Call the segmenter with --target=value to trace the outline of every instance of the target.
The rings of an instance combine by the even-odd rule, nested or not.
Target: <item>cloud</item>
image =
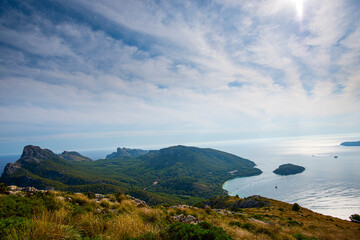
[[[34,128],[46,137],[49,130],[55,138],[87,136],[87,132],[107,136],[119,129],[142,133],[146,131],[191,132],[197,130],[224,132],[234,129],[241,131],[266,131],[275,132],[280,129],[290,130],[299,122],[310,131],[328,123],[327,131],[331,132],[335,124],[339,129],[348,122],[356,132],[360,125],[353,124],[359,117],[360,81],[359,70],[359,20],[355,17],[359,9],[353,8],[348,3],[333,0],[304,2],[304,17],[301,22],[296,17],[295,6],[284,0],[258,1],[213,1],[203,5],[192,1],[77,1],[56,1],[49,3],[52,7],[31,1],[15,9],[8,5],[0,15],[0,130],[4,135],[4,139],[11,139],[11,135],[21,136],[21,131]],[[56,126],[51,132],[48,126]],[[17,131],[16,124],[22,124]]]

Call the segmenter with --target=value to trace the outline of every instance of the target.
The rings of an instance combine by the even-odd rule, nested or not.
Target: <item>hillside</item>
[[[223,196],[209,199],[201,203],[196,207],[185,205],[160,205],[152,208],[144,202],[122,193],[106,195],[88,193],[84,194],[80,193],[53,191],[39,191],[33,188],[24,189],[12,186],[10,192],[0,185],[0,238],[5,240],[16,239],[36,240],[41,239],[67,239],[76,240],[89,239],[116,240],[124,239],[133,240],[165,240],[188,239],[198,240],[203,239],[229,240],[233,239],[254,240],[337,240],[360,239],[359,224],[319,214],[304,208],[294,209],[294,205],[258,196],[242,199],[237,197]],[[245,208],[239,207],[245,202],[257,202],[261,204],[256,207],[252,206]]]
[[[58,155],[59,157],[72,161],[93,161],[90,158],[83,156],[77,152],[73,151],[64,151],[63,153]]]
[[[139,149],[133,149],[122,147],[124,148],[117,148],[117,151],[110,154],[106,156],[106,159],[109,159],[121,157],[138,157],[149,152],[150,151]]]
[[[58,155],[47,149],[29,145],[25,147],[21,158],[13,164],[9,163],[5,168],[0,180],[8,185],[31,186],[41,189],[52,189],[85,192],[89,191],[103,193],[127,192],[152,204],[157,204],[163,202],[193,203],[202,199],[225,193],[221,186],[224,182],[230,178],[256,175],[261,174],[261,170],[254,168],[255,163],[231,154],[211,149],[204,149],[192,147],[176,146],[150,152],[137,157],[122,157],[92,161],[78,161],[79,156],[74,160],[70,158],[65,158],[64,154]]]

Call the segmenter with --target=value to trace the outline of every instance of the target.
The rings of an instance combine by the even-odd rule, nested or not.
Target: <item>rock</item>
[[[101,194],[95,194],[95,197],[97,201],[99,201],[105,198],[105,196]]]
[[[137,207],[146,207],[148,206],[145,201],[143,201],[141,200],[128,195],[126,196],[135,203]]]
[[[25,191],[29,193],[34,193],[38,191],[36,188],[32,187],[25,187]]]
[[[237,214],[235,212],[224,209],[212,209],[219,214],[226,216]]]
[[[197,219],[197,218],[191,215],[184,216],[186,215],[182,214],[172,217],[177,221],[188,224],[196,224],[200,222],[202,222]]]
[[[174,205],[176,206],[171,206],[168,208],[181,208],[179,209],[188,208],[192,208],[192,206],[186,205]]]

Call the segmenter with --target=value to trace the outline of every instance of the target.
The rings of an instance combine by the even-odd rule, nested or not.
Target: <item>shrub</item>
[[[9,194],[9,189],[7,185],[8,184],[3,183],[0,183],[0,194]]]
[[[206,222],[203,222],[196,225],[191,224],[177,223],[170,225],[166,232],[164,239],[169,240],[225,240],[230,240],[232,239],[222,228],[214,226]]]
[[[12,228],[27,227],[28,227],[32,224],[32,220],[27,219],[23,217],[12,217],[10,218],[4,219],[0,219],[0,238],[2,239],[9,234]]]
[[[352,222],[355,222],[360,223],[360,215],[358,214],[354,214],[349,217]]]
[[[288,222],[288,226],[303,226],[303,223],[295,221],[296,220],[289,220]]]
[[[0,197],[0,218],[19,217],[24,217],[29,218],[31,217],[33,213],[40,212],[44,210],[45,210],[44,202],[39,199],[27,198],[27,197],[12,195],[8,195]]]
[[[300,234],[296,234],[292,236],[297,240],[318,240],[318,238],[314,237],[308,237],[303,235],[299,233]]]
[[[299,211],[300,209],[300,205],[298,203],[294,203],[292,206],[292,210],[295,211]]]
[[[95,197],[96,197],[94,193],[90,192],[86,192],[88,193],[83,193],[84,195],[90,199],[95,199]]]

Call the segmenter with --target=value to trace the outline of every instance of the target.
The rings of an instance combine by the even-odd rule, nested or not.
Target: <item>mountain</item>
[[[339,145],[346,146],[360,146],[360,141],[354,141],[352,142],[344,142]]]
[[[106,159],[109,159],[121,157],[138,157],[145,154],[149,152],[150,151],[138,149],[133,149],[122,147],[124,148],[117,148],[117,151],[110,154],[106,156]]]
[[[65,159],[72,161],[76,161],[74,162],[79,161],[93,161],[90,158],[83,156],[77,152],[73,151],[64,151],[63,153],[58,155],[60,157],[64,159]]]
[[[63,154],[58,155],[47,149],[30,145],[25,147],[21,158],[13,164],[7,164],[0,179],[1,182],[22,187],[31,186],[41,189],[47,189],[52,188],[60,190],[84,192],[95,192],[102,193],[125,192],[154,204],[165,202],[191,203],[206,198],[225,193],[221,185],[230,178],[249,176],[261,174],[261,170],[257,169],[252,161],[227,153],[211,149],[181,146],[176,146],[150,152],[137,157],[122,157],[92,161],[75,161],[71,158],[66,160]],[[67,153],[66,156],[79,156]]]
[[[297,174],[302,172],[306,169],[305,168],[301,166],[295,165],[288,163],[290,164],[286,164],[280,165],[277,169],[273,171],[275,174],[282,175],[288,175]]]

